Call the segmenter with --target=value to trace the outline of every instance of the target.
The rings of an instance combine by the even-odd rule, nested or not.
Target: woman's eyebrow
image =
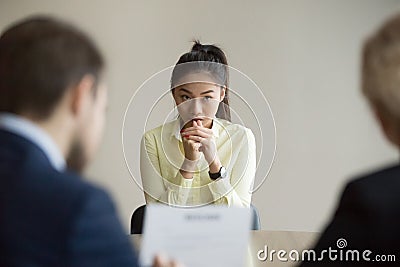
[[[203,92],[199,95],[209,94],[207,93],[212,93],[215,91],[213,90],[209,90],[207,91]]]
[[[180,88],[179,92],[180,91],[182,91],[187,93],[191,95],[192,95],[191,91],[188,90],[184,88]]]

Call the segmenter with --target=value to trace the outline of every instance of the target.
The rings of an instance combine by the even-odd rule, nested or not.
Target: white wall
[[[121,141],[122,122],[125,109],[132,94],[151,75],[175,63],[178,57],[190,48],[190,41],[196,37],[205,42],[220,44],[227,53],[230,64],[252,78],[261,88],[271,104],[277,127],[277,154],[271,172],[263,186],[254,194],[253,202],[260,210],[263,229],[320,230],[335,206],[337,196],[346,180],[355,175],[398,159],[397,152],[383,140],[359,91],[359,57],[362,40],[370,33],[389,15],[400,10],[400,3],[394,0],[322,1],[180,1],[54,1],[48,0],[26,1],[0,0],[0,29],[29,14],[46,13],[66,18],[90,33],[103,51],[108,61],[107,81],[110,88],[110,104],[108,116],[108,126],[103,144],[95,160],[87,172],[90,179],[103,185],[112,193],[119,209],[122,221],[128,233],[130,216],[134,208],[144,203],[143,195],[131,178],[124,162]],[[133,140],[139,140],[141,136],[132,136]]]

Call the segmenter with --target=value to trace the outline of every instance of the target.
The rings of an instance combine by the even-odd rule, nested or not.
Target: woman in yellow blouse
[[[175,120],[160,126],[145,133],[142,139],[140,162],[140,168],[143,186],[147,203],[159,202],[177,206],[195,206],[209,204],[218,204],[249,207],[251,200],[251,192],[256,169],[256,154],[255,139],[251,130],[240,125],[231,123],[230,119],[228,79],[228,67],[226,57],[222,50],[213,45],[204,45],[196,41],[190,52],[183,54],[174,67],[171,79],[171,92],[177,106],[179,117]]]

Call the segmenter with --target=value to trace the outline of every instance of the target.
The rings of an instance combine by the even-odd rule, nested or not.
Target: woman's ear
[[[226,91],[226,87],[222,86],[221,85],[220,96],[220,102],[222,102],[225,97]]]

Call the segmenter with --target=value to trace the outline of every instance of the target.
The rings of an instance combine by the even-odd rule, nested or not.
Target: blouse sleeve
[[[140,162],[140,170],[146,204],[160,202],[165,204],[183,206],[186,204],[190,191],[192,185],[193,179],[186,179],[181,175],[180,171],[178,171],[173,183],[162,177],[157,147],[156,137],[150,133],[146,133],[142,139],[141,143]]]
[[[222,179],[219,179],[209,184],[209,188],[212,194],[216,204],[224,204],[230,206],[236,206],[249,207],[251,202],[251,191],[254,181],[256,169],[256,152],[255,137],[250,129],[246,129],[246,133],[241,144],[238,148],[240,150],[236,161],[231,163],[231,168],[228,167],[228,176]]]

